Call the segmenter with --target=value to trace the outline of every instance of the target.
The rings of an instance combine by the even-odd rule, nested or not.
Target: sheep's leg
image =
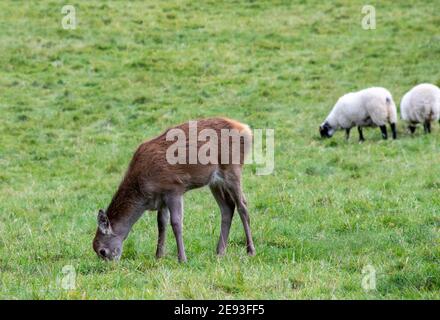
[[[169,219],[169,211],[167,207],[163,206],[158,211],[157,217],[158,229],[158,240],[156,254],[156,258],[160,258],[164,256],[165,250],[166,227],[167,224]]]
[[[408,128],[411,134],[414,134],[416,130],[416,126],[411,124],[408,126]]]
[[[380,126],[380,129],[382,134],[382,138],[385,140],[387,140],[388,136],[387,131],[387,129],[385,125],[381,125],[383,126]]]
[[[359,141],[361,142],[365,141],[363,134],[362,127],[358,126],[357,128],[358,128],[359,137]]]
[[[395,139],[397,138],[396,123],[390,123],[390,127],[392,132],[392,136],[394,140]]]
[[[164,201],[170,212],[170,216],[171,224],[176,240],[178,255],[178,262],[186,262],[186,257],[184,245],[183,240],[183,196],[180,194],[171,194],[164,197]]]
[[[348,140],[350,135],[350,130],[352,129],[348,128],[346,130],[345,128],[346,136],[346,140]]]
[[[424,124],[424,130],[425,134],[431,133],[431,122],[428,120],[426,120]]]

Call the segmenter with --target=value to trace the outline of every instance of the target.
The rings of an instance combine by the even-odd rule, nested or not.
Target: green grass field
[[[61,28],[63,1],[4,1],[0,3],[0,299],[161,299],[165,298],[288,299],[440,299],[440,127],[435,123],[432,136],[425,136],[420,129],[413,137],[406,132],[404,123],[399,121],[399,140],[382,141],[379,129],[366,129],[366,143],[358,144],[356,134],[347,142],[342,131],[329,140],[319,139],[318,127],[341,94],[373,85],[388,87],[398,105],[403,94],[417,83],[428,82],[440,85],[440,2],[412,1],[340,1],[325,3],[318,1],[201,1],[148,1],[70,1],[75,6],[78,25],[74,31]],[[246,256],[243,228],[237,214],[234,218],[227,255],[220,259],[214,254],[220,227],[220,212],[207,188],[186,193],[184,233],[188,264],[177,264],[175,240],[169,227],[166,258],[158,261],[154,258],[157,234],[155,213],[145,213],[125,242],[123,257],[117,264],[99,261],[92,249],[98,209],[107,207],[137,145],[170,127],[193,118],[224,115],[249,124],[252,128],[275,129],[275,170],[272,175],[256,176],[254,164],[244,170],[244,186],[248,201],[257,256]],[[361,26],[364,4],[376,6],[377,29],[365,31]],[[67,290],[61,287],[64,266],[72,266],[76,273],[75,289]],[[366,265],[376,269],[376,290],[364,290],[362,285]]]

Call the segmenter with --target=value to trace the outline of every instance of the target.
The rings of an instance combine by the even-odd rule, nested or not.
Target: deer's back
[[[126,175],[126,180],[145,186],[153,191],[163,192],[169,190],[181,189],[186,190],[207,185],[216,173],[228,167],[228,165],[207,163],[209,164],[200,164],[198,157],[195,164],[190,164],[189,158],[190,130],[189,122],[187,122],[167,130],[159,136],[143,143],[139,146],[133,157]],[[215,131],[217,135],[218,156],[220,157],[222,148],[221,139],[222,129],[226,129],[231,130],[235,129],[251,137],[251,132],[247,125],[238,122],[234,120],[223,118],[212,118],[197,120],[197,136],[203,129],[211,129]],[[175,144],[176,140],[167,141],[167,133],[174,129],[179,129],[185,134],[186,140],[186,159],[185,163],[170,164],[167,159],[167,150]],[[202,145],[208,142],[197,139],[197,153]],[[243,146],[240,149],[240,156],[243,161],[246,152]]]

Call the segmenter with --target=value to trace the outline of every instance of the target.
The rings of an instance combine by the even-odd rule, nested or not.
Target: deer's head
[[[97,223],[98,221],[98,226],[95,237],[93,241],[93,248],[99,257],[106,260],[119,260],[122,253],[122,243],[124,239],[116,234],[114,232],[109,219],[106,213],[101,209],[98,214]]]

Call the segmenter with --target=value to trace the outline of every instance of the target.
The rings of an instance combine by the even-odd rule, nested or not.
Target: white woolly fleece
[[[391,94],[387,89],[379,87],[372,87],[356,92],[349,93],[339,98],[326,120],[333,129],[347,129],[356,126],[381,126],[390,123],[397,123],[397,110]]]
[[[440,90],[436,85],[424,83],[425,84],[420,84],[414,87],[403,96],[400,106],[401,114],[402,119],[411,123],[423,123],[426,121],[431,121],[438,120],[440,116]]]

